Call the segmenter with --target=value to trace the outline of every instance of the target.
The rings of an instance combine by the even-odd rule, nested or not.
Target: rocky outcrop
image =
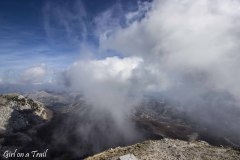
[[[28,147],[33,148],[31,147],[41,148],[37,145],[42,143],[38,139],[37,134],[39,129],[51,120],[52,116],[52,111],[48,109],[41,103],[25,97],[21,95],[17,94],[5,94],[0,96],[0,153],[2,156],[4,152],[9,150],[14,152],[16,148],[20,151],[24,151],[24,149]]]
[[[207,143],[203,141],[198,141],[189,143],[189,142],[179,140],[167,139],[163,139],[161,140],[151,141],[147,141],[130,146],[124,147],[119,147],[105,151],[94,156],[86,158],[85,160],[118,160],[121,156],[129,154],[133,154],[138,160],[211,160],[240,160],[240,151],[230,148],[218,147],[212,146]]]
[[[4,95],[0,95],[0,127],[2,132],[10,132],[22,130],[32,127],[32,126],[41,124],[44,121],[46,121],[50,119],[52,115],[51,111],[49,109],[45,108],[43,104],[41,103],[25,97],[21,95],[17,94],[6,94]]]

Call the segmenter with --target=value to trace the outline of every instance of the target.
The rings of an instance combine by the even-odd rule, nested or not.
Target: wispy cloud
[[[70,45],[75,45],[79,46],[82,41],[86,41],[87,38],[90,34],[89,30],[91,29],[91,23],[89,22],[87,13],[83,4],[81,0],[79,1],[74,0],[76,1],[58,3],[50,2],[46,3],[45,7],[43,9],[44,21],[44,25],[48,38],[50,42],[54,43],[58,42],[59,38],[61,39],[64,38],[66,43]]]

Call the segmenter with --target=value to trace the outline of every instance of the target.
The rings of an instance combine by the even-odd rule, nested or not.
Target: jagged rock
[[[216,160],[240,160],[240,151],[229,148],[220,147],[212,146],[207,143],[203,141],[188,142],[180,140],[166,139],[161,139],[163,140],[147,141],[130,146],[124,147],[118,147],[114,149],[108,150],[91,157],[86,158],[85,160],[118,160],[122,156],[127,154],[131,154],[135,155],[137,159],[142,160],[188,160],[192,159],[201,160],[209,160],[207,159]]]
[[[16,148],[20,150],[27,146],[31,145],[34,139],[36,140],[38,139],[36,136],[38,128],[50,121],[53,112],[48,109],[41,103],[25,97],[21,95],[17,94],[5,94],[0,96],[0,156],[7,150],[12,150],[16,149]]]
[[[52,115],[51,111],[49,109],[45,108],[43,104],[39,102],[35,101],[34,101],[23,96],[18,94],[3,94],[5,95],[0,95],[0,134],[11,133],[11,132],[23,130],[32,127],[32,126],[41,124],[41,123],[50,119]]]

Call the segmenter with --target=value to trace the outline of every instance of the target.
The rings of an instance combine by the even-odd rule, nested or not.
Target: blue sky
[[[82,48],[82,43],[86,44],[92,48],[98,47],[98,36],[96,32],[96,27],[94,22],[97,16],[110,8],[114,8],[116,16],[120,23],[124,12],[128,11],[135,10],[137,6],[137,0],[128,1],[126,0],[78,0],[68,1],[58,0],[54,1],[40,0],[1,0],[0,3],[0,77],[6,77],[8,74],[10,78],[16,76],[25,69],[43,64],[55,70],[63,70],[72,63],[79,57],[84,57],[85,52]],[[101,58],[113,55],[119,55],[121,54],[111,51],[106,51],[100,54],[96,52],[96,57]]]

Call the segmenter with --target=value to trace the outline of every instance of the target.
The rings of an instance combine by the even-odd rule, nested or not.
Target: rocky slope
[[[0,96],[0,151],[1,153],[6,150],[9,150],[17,148],[20,149],[27,145],[31,143],[36,133],[38,128],[50,120],[52,116],[52,112],[48,109],[41,103],[25,97],[21,95],[17,94],[5,94]]]
[[[201,141],[192,142],[190,143],[185,141],[169,139],[163,139],[161,140],[151,141],[147,141],[130,146],[124,147],[119,147],[112,149],[106,151],[85,159],[86,160],[116,160],[120,157],[127,154],[134,154],[137,159],[142,160],[211,160],[240,160],[240,150],[235,150],[231,148],[218,147],[212,146],[205,142]]]
[[[8,132],[26,129],[28,127],[35,124],[39,124],[42,122],[40,121],[49,120],[51,117],[51,112],[49,109],[45,108],[43,104],[39,102],[24,97],[24,96],[17,94],[7,94],[3,95],[0,95],[0,126],[1,130],[10,131]]]

